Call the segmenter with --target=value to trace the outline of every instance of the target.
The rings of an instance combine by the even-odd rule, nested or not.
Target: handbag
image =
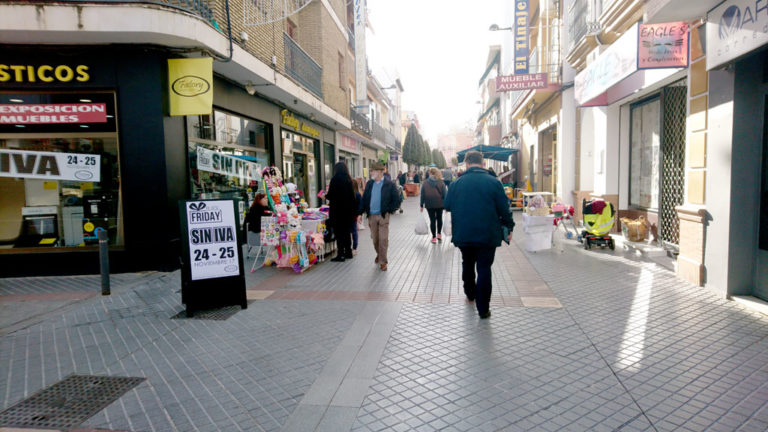
[[[417,221],[415,226],[414,231],[416,235],[425,235],[429,232],[429,228],[425,219],[423,216],[420,216]]]

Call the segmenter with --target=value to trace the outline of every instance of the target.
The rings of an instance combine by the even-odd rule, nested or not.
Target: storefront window
[[[193,116],[186,117],[189,139],[188,148],[191,191],[191,197],[207,199],[213,198],[240,199],[247,205],[259,188],[260,171],[270,163],[268,150],[269,128],[267,124],[221,111],[215,110],[213,115]]]
[[[324,169],[325,181],[328,185],[333,174],[333,166],[335,162],[335,157],[334,146],[328,143],[324,143]],[[350,171],[351,176],[353,171]]]
[[[285,182],[295,184],[298,191],[300,191],[301,195],[311,207],[316,207],[318,203],[317,193],[319,192],[319,184],[320,180],[319,171],[319,159],[317,157],[319,150],[319,141],[287,131],[283,130],[281,135],[284,152],[289,152],[289,154],[284,156],[284,164],[283,175]]]
[[[660,99],[656,98],[631,107],[630,174],[630,205],[651,210],[657,210],[659,203],[660,122]]]
[[[96,247],[98,243],[98,232],[106,229],[110,245],[123,245],[123,233],[118,142],[113,93],[97,93],[17,94],[0,93],[0,199],[0,250],[17,251],[20,247],[36,251],[51,248],[76,247]]]

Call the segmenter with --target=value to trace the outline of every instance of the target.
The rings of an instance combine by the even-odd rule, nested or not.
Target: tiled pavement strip
[[[768,431],[768,319],[679,280],[671,272],[624,251],[583,251],[574,241],[557,250],[529,254],[521,252],[523,234],[520,224],[515,233],[517,246],[499,248],[494,266],[493,317],[481,321],[461,297],[458,252],[448,244],[430,245],[427,238],[411,235],[417,211],[415,199],[406,201],[406,213],[392,218],[390,271],[381,273],[374,265],[368,230],[360,231],[360,254],[350,263],[324,263],[297,277],[283,270],[265,269],[248,276],[249,298],[263,298],[226,321],[170,320],[180,309],[178,273],[114,276],[112,297],[83,296],[45,314],[43,307],[35,319],[4,325],[0,338],[0,405],[3,409],[72,373],[148,377],[144,382],[81,427],[139,431],[380,430],[526,430],[557,431],[615,430]],[[22,310],[42,300],[24,295],[98,290],[98,277],[0,279],[0,305]],[[520,307],[541,304],[555,307]]]

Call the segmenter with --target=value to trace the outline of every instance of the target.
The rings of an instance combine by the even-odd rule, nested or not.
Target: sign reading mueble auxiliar
[[[238,243],[237,238],[237,227],[234,208],[232,201],[222,200],[215,200],[211,201],[191,201],[186,203],[186,211],[189,249],[189,259],[192,281],[223,277],[238,276],[240,272]]]
[[[43,152],[0,149],[0,177],[25,178],[52,180],[65,180],[87,182],[100,182],[100,170],[101,164],[100,155],[91,154],[71,153]]]
[[[505,76],[496,76],[496,92],[509,91],[517,91],[533,89],[546,89],[548,86],[548,81],[547,74],[543,73],[538,73],[534,74],[520,74]]]
[[[213,90],[212,83],[212,57],[200,58],[168,59],[170,116],[203,115],[212,113]]]

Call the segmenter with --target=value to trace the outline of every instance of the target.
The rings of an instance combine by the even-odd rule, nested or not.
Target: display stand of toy
[[[268,266],[275,264],[279,267],[292,268],[296,273],[301,273],[312,265],[324,259],[326,248],[323,238],[325,231],[325,224],[326,214],[318,210],[310,210],[307,204],[295,190],[295,185],[289,184],[284,185],[280,172],[276,167],[269,167],[262,172],[263,190],[268,191],[268,201],[274,215],[270,217],[262,217],[262,227],[261,238],[262,244],[268,247],[263,265]],[[255,272],[256,266],[255,261],[250,271]]]

